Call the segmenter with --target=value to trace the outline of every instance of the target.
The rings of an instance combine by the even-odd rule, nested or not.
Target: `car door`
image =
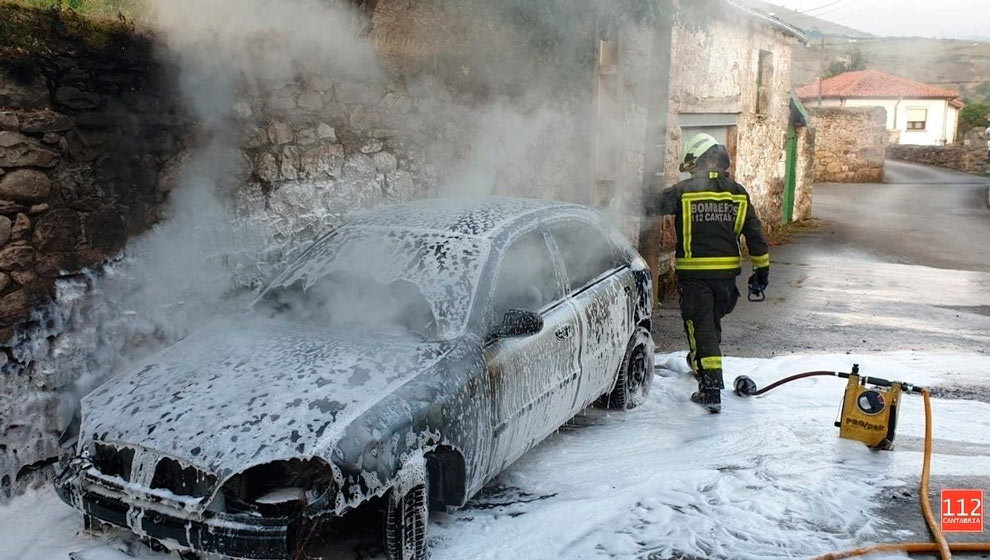
[[[488,380],[492,397],[492,413],[493,439],[489,476],[493,476],[556,429],[567,420],[580,372],[578,320],[574,309],[566,300],[562,274],[552,258],[547,238],[541,230],[534,230],[519,237],[508,246],[498,270],[491,306],[492,325],[497,324],[507,309],[525,309],[540,313],[544,322],[541,332],[532,336],[492,339],[487,341],[484,351]]]
[[[579,318],[581,354],[581,379],[575,395],[574,411],[579,410],[593,401],[610,388],[619,367],[634,326],[634,309],[635,281],[628,272],[628,266],[601,227],[590,221],[572,219],[549,225],[549,231],[564,268],[569,296]]]

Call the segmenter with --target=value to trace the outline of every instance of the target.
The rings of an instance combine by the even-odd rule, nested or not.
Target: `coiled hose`
[[[921,391],[924,400],[925,420],[925,433],[923,465],[920,486],[920,503],[923,515],[934,542],[887,543],[858,548],[842,552],[831,553],[814,558],[813,560],[837,560],[885,552],[923,553],[938,552],[942,560],[951,560],[953,552],[990,552],[990,542],[966,542],[948,543],[935,518],[929,498],[930,469],[932,450],[932,424],[931,399],[929,390],[924,387]],[[777,381],[759,390],[748,392],[750,396],[758,396],[786,383],[814,376],[838,376],[836,372],[814,371],[793,375]]]

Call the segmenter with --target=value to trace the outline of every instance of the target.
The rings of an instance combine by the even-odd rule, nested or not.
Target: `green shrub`
[[[148,6],[146,0],[0,0],[0,1],[35,8],[72,11],[87,16],[105,18],[116,18],[121,17],[131,20],[142,19],[147,12]]]

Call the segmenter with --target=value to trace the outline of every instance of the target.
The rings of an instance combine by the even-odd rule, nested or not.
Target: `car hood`
[[[376,403],[440,360],[450,351],[451,343],[340,334],[282,321],[253,319],[237,321],[218,321],[161,352],[143,360],[89,394],[83,401],[82,442],[94,438],[166,455],[202,468],[222,479],[250,466],[284,458],[324,455],[335,444],[349,424]]]

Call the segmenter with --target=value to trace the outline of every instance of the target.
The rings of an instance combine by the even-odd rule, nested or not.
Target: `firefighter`
[[[677,237],[676,268],[681,313],[689,344],[688,362],[699,381],[699,390],[691,395],[691,400],[713,413],[720,412],[723,385],[721,343],[721,319],[733,310],[740,295],[734,279],[741,273],[742,261],[739,242],[740,234],[745,236],[754,271],[749,280],[750,292],[762,294],[768,283],[770,261],[768,246],[762,234],[760,222],[745,188],[729,176],[730,159],[726,148],[708,134],[698,134],[688,141],[681,171],[691,173],[691,177],[658,194],[648,196],[645,205],[647,215],[675,215]]]

